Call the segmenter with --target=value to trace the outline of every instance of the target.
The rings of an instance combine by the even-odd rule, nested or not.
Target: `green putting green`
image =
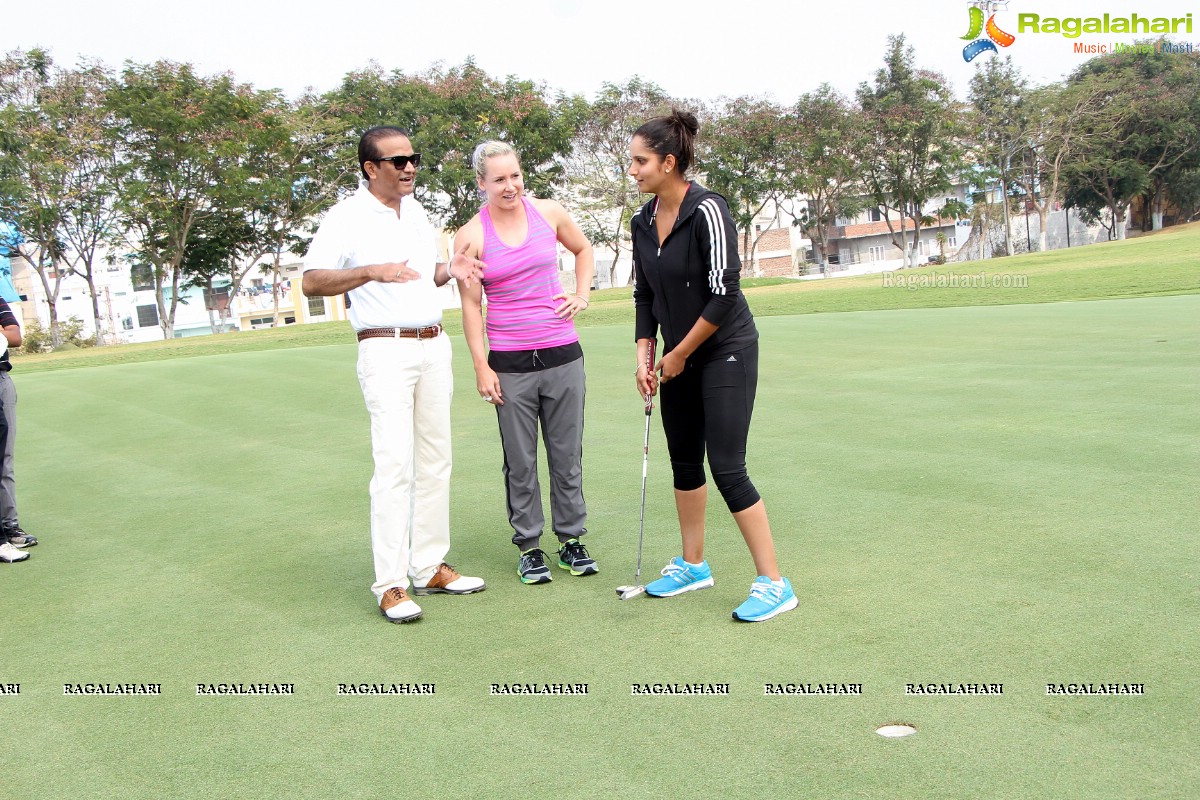
[[[589,384],[584,464],[591,547],[601,574],[522,586],[506,523],[494,411],[477,399],[465,346],[457,336],[452,563],[490,583],[478,596],[421,598],[425,619],[403,627],[384,623],[373,605],[367,524],[368,428],[348,343],[14,374],[21,400],[17,472],[23,526],[43,540],[27,563],[0,566],[8,612],[0,633],[1,665],[0,719],[10,744],[0,794],[16,798],[341,798],[398,795],[601,797],[1194,797],[1200,789],[1193,720],[1200,691],[1195,477],[1200,469],[1195,410],[1200,377],[1200,294],[1099,301],[759,317],[762,372],[750,447],[749,470],[768,504],[782,567],[795,585],[801,608],[762,625],[735,624],[729,617],[754,578],[747,551],[713,490],[707,547],[717,586],[673,599],[618,601],[612,589],[633,579],[644,416],[631,379],[633,347],[627,325],[583,329]],[[669,467],[656,414],[651,437],[645,579],[678,552]],[[81,684],[161,684],[159,695],[65,694]],[[209,684],[292,684],[292,694],[209,696]],[[339,694],[339,684],[434,685],[434,694]],[[587,694],[517,695],[511,686],[586,683]],[[916,736],[888,741],[873,730],[894,721],[915,725]],[[1083,683],[1105,694],[1050,695]],[[713,694],[662,694],[699,683]]]

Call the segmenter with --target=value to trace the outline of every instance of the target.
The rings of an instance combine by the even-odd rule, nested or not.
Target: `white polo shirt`
[[[368,282],[350,292],[349,318],[354,330],[383,327],[415,328],[440,323],[443,309],[433,281],[438,257],[435,232],[423,208],[412,195],[402,197],[399,216],[370,193],[365,180],[361,180],[358,190],[332,207],[326,214],[311,242],[304,260],[304,269],[348,269],[376,264],[407,261],[407,266],[422,275],[419,279],[401,283]]]

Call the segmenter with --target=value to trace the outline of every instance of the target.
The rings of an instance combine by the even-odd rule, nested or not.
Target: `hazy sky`
[[[435,63],[458,64],[471,55],[489,74],[535,80],[555,89],[590,95],[605,82],[621,82],[636,74],[653,81],[675,96],[711,100],[723,95],[768,95],[787,103],[825,81],[850,94],[880,66],[888,34],[903,33],[916,50],[918,66],[942,71],[962,97],[977,63],[996,56],[985,54],[969,65],[961,57],[969,24],[967,0],[902,3],[849,0],[808,4],[795,0],[728,3],[601,0],[586,3],[543,0],[469,0],[411,3],[215,0],[184,4],[161,0],[58,0],[48,3],[8,3],[0,23],[0,50],[47,47],[58,64],[74,65],[81,56],[96,58],[114,68],[126,61],[147,62],[163,58],[191,63],[204,73],[227,71],[260,88],[278,87],[293,96],[310,86],[321,92],[335,87],[345,73],[375,61],[387,70],[420,71]],[[1192,0],[1012,0],[998,5],[996,23],[1017,40],[1004,49],[1035,83],[1061,78],[1088,57],[1073,52],[1073,43],[1132,43],[1133,35],[1097,34],[1070,39],[1058,34],[1017,33],[1019,12],[1064,18],[1111,16],[1182,17],[1194,11],[1193,32],[1180,31],[1174,38],[1200,48],[1200,7]]]

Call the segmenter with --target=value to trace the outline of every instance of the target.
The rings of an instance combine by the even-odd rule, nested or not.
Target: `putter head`
[[[635,586],[620,586],[616,588],[616,592],[620,600],[627,600],[644,593],[645,587],[641,585],[637,585]]]

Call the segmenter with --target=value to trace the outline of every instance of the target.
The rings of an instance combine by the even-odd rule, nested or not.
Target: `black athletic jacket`
[[[654,198],[633,215],[631,222],[635,284],[633,294],[636,313],[635,339],[654,339],[661,326],[665,354],[678,346],[701,316],[719,329],[693,353],[688,362],[700,362],[741,350],[759,338],[750,310],[740,288],[740,262],[737,250],[737,234],[724,197],[693,182],[686,193],[676,223],[660,248],[653,222],[658,199]]]

